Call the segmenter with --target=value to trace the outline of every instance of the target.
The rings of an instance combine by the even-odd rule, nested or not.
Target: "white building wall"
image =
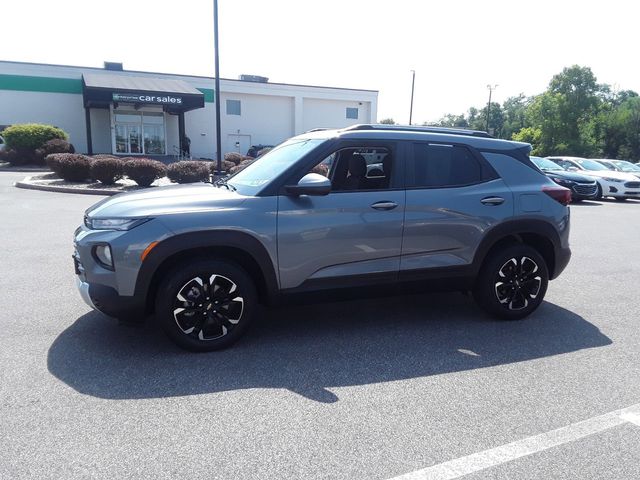
[[[110,111],[107,109],[91,109],[91,132],[93,152],[94,154],[103,153],[112,153],[112,145],[111,128]]]
[[[304,132],[316,128],[340,128],[356,124],[371,123],[370,110],[368,102],[364,102],[337,100],[331,100],[312,98],[303,98],[303,114],[302,127]],[[358,119],[350,119],[346,118],[346,108],[358,108]]]
[[[85,115],[83,104],[82,95],[77,94],[32,92],[0,90],[0,125],[6,125],[20,123],[45,123],[61,128],[69,134],[70,140],[79,152],[86,151],[86,138]]]
[[[273,83],[259,83],[220,79],[222,101],[221,110],[222,144],[223,153],[235,148],[235,142],[239,140],[242,148],[249,144],[277,144],[290,137],[319,126],[339,128],[354,124],[375,122],[377,111],[377,91],[359,90]],[[39,122],[54,124],[66,130],[78,151],[87,151],[85,116],[81,94],[50,93],[8,90],[0,90],[0,124]],[[194,158],[215,158],[216,141],[215,134],[215,103],[206,102],[204,108],[185,112],[185,131],[191,142],[191,153]],[[67,66],[59,66],[0,61],[0,74],[81,79],[84,72],[104,71],[100,69]],[[111,152],[111,128],[108,110],[91,109],[93,152]],[[181,79],[197,88],[213,90],[216,84],[212,78],[173,75],[147,72],[123,71],[112,75]],[[179,145],[177,116],[167,115],[167,154],[173,154],[173,145]],[[240,99],[242,115],[226,115],[226,99]],[[354,120],[346,118],[346,106],[359,108],[359,118]]]

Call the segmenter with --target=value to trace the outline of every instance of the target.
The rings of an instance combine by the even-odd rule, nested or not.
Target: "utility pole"
[[[415,70],[411,70],[412,74],[412,80],[411,95],[410,114],[409,121],[409,125],[412,125],[412,118],[413,104],[414,96],[415,76]]]
[[[219,70],[219,53],[218,30],[218,0],[213,0],[214,16],[214,37],[215,59],[215,99],[216,121],[216,147],[217,151],[216,155],[218,176],[220,176],[222,171],[221,133],[221,127],[220,123],[221,119],[220,91]]]
[[[487,106],[487,110],[486,129],[487,133],[489,133],[489,121],[490,117],[491,99],[493,90],[495,90],[498,86],[498,84],[493,85],[493,86],[489,84],[487,87],[489,90],[489,98]]]

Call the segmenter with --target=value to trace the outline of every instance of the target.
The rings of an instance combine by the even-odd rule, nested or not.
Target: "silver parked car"
[[[273,304],[295,295],[364,287],[368,293],[403,291],[407,287],[433,287],[471,291],[480,306],[496,318],[519,319],[533,312],[543,301],[549,280],[558,277],[569,261],[569,190],[553,182],[531,163],[529,144],[493,139],[483,132],[449,129],[359,125],[343,129],[314,131],[287,140],[232,177],[218,183],[169,186],[116,195],[87,209],[83,224],[76,230],[73,255],[80,294],[89,305],[111,316],[141,319],[151,312],[168,335],[182,347],[198,351],[219,349],[230,345],[246,331],[259,303]],[[327,172],[323,176],[310,170]]]

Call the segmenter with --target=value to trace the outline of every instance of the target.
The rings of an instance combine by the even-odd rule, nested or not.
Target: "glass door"
[[[114,128],[114,149],[116,154],[149,154],[164,155],[166,151],[164,116],[163,112],[139,112],[116,112],[114,116],[115,123]]]

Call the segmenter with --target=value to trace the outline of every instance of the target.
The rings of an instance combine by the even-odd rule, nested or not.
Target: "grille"
[[[640,182],[627,182],[623,185],[627,188],[632,188],[637,189],[635,188],[640,188]]]
[[[596,193],[597,189],[597,184],[590,185],[578,184],[573,186],[573,190],[576,194],[588,196],[593,195]]]

